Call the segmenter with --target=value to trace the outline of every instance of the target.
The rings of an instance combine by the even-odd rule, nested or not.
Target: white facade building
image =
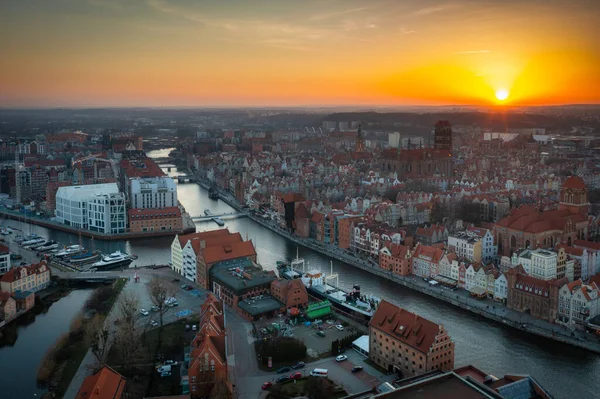
[[[520,264],[528,275],[539,279],[547,281],[557,277],[557,264],[558,256],[556,252],[543,249],[530,250],[526,249],[519,253],[515,252],[511,260],[512,266],[514,267]]]
[[[88,203],[99,196],[115,194],[119,194],[119,190],[116,183],[108,183],[104,184],[98,184],[78,186],[67,186],[59,188],[56,195],[56,208],[55,213],[57,221],[66,225],[82,229],[88,229],[89,224],[88,211]],[[94,227],[98,226],[98,221],[102,218],[94,216]],[[110,212],[111,210],[110,206],[103,211]],[[111,215],[108,220],[113,220]],[[103,215],[102,220],[106,220]]]
[[[573,325],[582,325],[587,321],[597,316],[600,312],[600,296],[599,289],[595,283],[587,285],[580,280],[578,280],[564,285],[559,291],[558,320],[561,323]]]
[[[125,196],[121,193],[115,193],[111,194],[99,194],[92,198],[88,203],[88,229],[94,231],[102,232],[108,234],[125,233],[127,228],[127,220],[125,200]]]
[[[146,209],[153,209],[178,206],[177,195],[177,187],[173,179],[167,176],[144,178],[135,178],[131,179],[129,187],[130,187],[129,200],[130,198],[131,208]]]
[[[2,275],[6,273],[10,270],[11,266],[10,252],[8,247],[2,245],[1,247],[0,245],[0,275]]]
[[[508,287],[507,280],[504,274],[502,274],[495,280],[494,289],[494,299],[497,301],[505,302],[507,298],[508,291]]]
[[[457,254],[461,258],[466,258],[478,262],[482,262],[486,265],[493,261],[497,254],[497,246],[494,245],[494,237],[490,230],[474,227],[470,227],[466,230],[447,237],[449,249]]]
[[[182,275],[183,249],[180,244],[180,240],[178,235],[176,235],[172,243],[171,248],[171,259],[170,264],[172,269],[178,274]]]

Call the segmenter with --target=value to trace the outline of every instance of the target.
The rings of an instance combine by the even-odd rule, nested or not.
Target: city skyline
[[[6,1],[0,19],[0,41],[4,53],[0,83],[0,107],[150,107],[253,106],[426,105],[550,105],[600,102],[600,58],[595,52],[600,46],[600,4],[592,0],[560,1],[404,1],[306,1],[299,8],[296,2],[263,0],[250,3],[235,0],[225,5],[215,2],[152,0],[127,1],[117,0],[65,0],[49,3],[37,0],[26,2]]]

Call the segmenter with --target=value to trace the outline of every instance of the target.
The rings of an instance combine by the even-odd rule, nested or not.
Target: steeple
[[[357,135],[356,140],[356,152],[363,152],[365,149],[365,142],[362,132],[361,124],[359,124],[358,127]]]

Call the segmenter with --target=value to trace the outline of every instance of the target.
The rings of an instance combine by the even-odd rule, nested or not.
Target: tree
[[[127,323],[128,324],[134,324],[134,317],[138,310],[139,306],[139,300],[138,296],[134,293],[130,291],[123,291],[120,296],[118,303],[118,311],[121,324]]]
[[[312,376],[307,379],[306,388],[307,392],[306,393],[309,399],[326,399],[330,397],[332,392],[331,391],[329,382],[327,379],[320,377],[312,377]]]
[[[157,348],[160,347],[163,324],[164,315],[168,309],[167,300],[171,298],[174,298],[175,294],[174,290],[163,280],[155,276],[150,281],[147,286],[149,296],[159,316],[159,324],[158,343]]]
[[[111,331],[105,324],[101,317],[96,316],[86,324],[85,338],[100,367],[104,366],[106,363],[109,351],[114,339],[114,335]]]
[[[135,293],[128,291],[122,292],[118,302],[119,322],[118,327],[115,333],[115,337],[114,342],[120,357],[120,364],[127,372],[131,371],[131,366],[138,361],[143,359],[142,342],[142,335],[135,322],[136,320],[135,316],[139,307],[139,299]]]
[[[230,385],[224,380],[218,380],[214,385],[211,390],[209,397],[212,399],[233,399],[233,394]]]

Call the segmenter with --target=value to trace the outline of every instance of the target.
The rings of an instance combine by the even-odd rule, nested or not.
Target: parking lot
[[[291,336],[304,342],[307,348],[309,355],[315,357],[322,353],[331,352],[331,343],[335,340],[344,338],[356,332],[350,327],[344,326],[342,331],[335,327],[342,323],[337,320],[333,319],[322,322],[320,326],[312,322],[308,327],[304,324],[293,325],[287,324],[285,320],[281,321],[281,329],[278,328],[279,320],[267,320],[255,323],[259,338],[270,335]],[[266,335],[263,329],[268,329]]]

